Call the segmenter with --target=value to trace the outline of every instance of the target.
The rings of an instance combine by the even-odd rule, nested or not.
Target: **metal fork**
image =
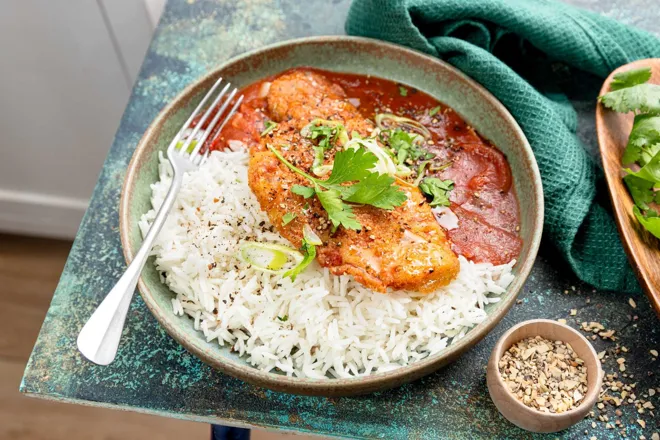
[[[200,150],[237,93],[236,87],[227,95],[231,85],[227,82],[190,133],[190,125],[223,82],[221,77],[202,100],[169,145],[167,155],[173,170],[173,176],[171,186],[140,248],[122,276],[98,307],[81,330],[77,340],[78,349],[89,360],[100,365],[109,365],[114,359],[117,352],[126,316],[142,269],[150,253],[154,241],[162,227],[181,187],[184,173],[198,168],[206,159],[209,153],[200,154]],[[234,102],[233,106],[223,119],[218,130],[221,130],[234,113],[244,98],[241,94]],[[206,129],[197,137],[201,128],[212,115],[212,118]],[[194,139],[196,143],[189,155],[187,151]],[[183,145],[176,147],[183,140]],[[217,107],[217,113],[212,114]],[[187,139],[183,137],[188,133]]]

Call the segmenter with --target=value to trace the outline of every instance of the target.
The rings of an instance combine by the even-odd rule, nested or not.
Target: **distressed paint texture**
[[[491,349],[498,337],[513,324],[529,318],[566,318],[573,327],[583,320],[599,321],[618,332],[621,344],[628,347],[628,373],[634,374],[638,389],[660,386],[657,376],[647,376],[648,371],[658,371],[658,362],[650,362],[649,349],[660,349],[660,327],[645,297],[635,297],[637,310],[630,309],[626,297],[609,292],[596,292],[576,281],[549,246],[543,246],[535,267],[520,297],[523,303],[515,306],[490,335],[454,364],[420,381],[391,391],[360,397],[327,399],[287,395],[256,388],[211,369],[178,345],[163,331],[137,295],[132,304],[117,361],[105,368],[84,361],[75,348],[76,334],[125,267],[118,234],[118,202],[126,167],[138,140],[158,111],[190,82],[233,55],[277,41],[301,36],[342,33],[349,0],[245,0],[191,1],[171,0],[159,25],[77,237],[21,383],[21,391],[34,396],[91,405],[100,405],[199,421],[256,426],[345,437],[394,439],[465,438],[531,438],[530,434],[515,427],[501,417],[490,400],[485,383],[485,367]],[[652,31],[660,31],[654,0],[574,0],[570,2]],[[563,438],[583,438],[586,431],[600,439],[619,437],[618,432],[604,429],[603,423],[593,430],[588,419],[562,434]],[[580,110],[581,134],[586,144],[594,147],[593,102],[576,102]],[[647,430],[634,423],[637,415],[632,407],[622,407],[628,436],[635,438],[644,433],[648,439],[657,422],[646,416]],[[614,345],[599,340],[594,342],[598,351]],[[567,317],[573,308],[579,309],[577,317]],[[640,319],[631,322],[633,313]]]

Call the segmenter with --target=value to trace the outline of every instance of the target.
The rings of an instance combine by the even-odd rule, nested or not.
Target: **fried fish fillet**
[[[299,134],[299,129],[315,118],[341,121],[350,130],[357,130],[366,135],[373,124],[361,116],[355,107],[346,101],[342,90],[331,84],[322,76],[313,72],[297,70],[279,77],[272,83],[268,98],[269,111],[273,118],[280,122],[279,127],[263,139],[261,146],[251,149],[248,177],[250,187],[278,231],[296,246],[301,246],[303,225],[308,224],[315,230],[324,243],[316,249],[318,262],[336,275],[349,274],[362,284],[372,289],[383,292],[388,289],[430,292],[449,283],[459,272],[459,261],[420,191],[415,187],[402,184],[401,189],[406,193],[407,201],[402,205],[390,211],[368,206],[357,206],[352,210],[363,228],[359,231],[342,228],[333,233],[326,212],[316,198],[305,199],[289,191],[293,185],[308,185],[307,181],[287,168],[265,146],[266,142],[278,149],[285,158],[301,169],[309,170],[313,161],[312,143]],[[282,225],[283,216],[288,212],[297,214],[296,218],[286,225]],[[330,162],[335,154],[332,149],[326,156],[326,162]]]

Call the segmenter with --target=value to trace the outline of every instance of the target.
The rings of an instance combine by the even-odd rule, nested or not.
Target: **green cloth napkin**
[[[599,87],[610,72],[619,66],[641,58],[660,57],[660,40],[650,34],[624,25],[610,19],[557,2],[535,0],[354,0],[346,24],[346,33],[390,41],[422,51],[447,61],[483,85],[505,105],[523,129],[534,151],[542,177],[545,199],[544,239],[551,241],[579,278],[601,289],[629,292],[639,291],[639,285],[624,253],[613,218],[601,172],[576,135],[577,115],[568,98],[584,101],[595,107]]]

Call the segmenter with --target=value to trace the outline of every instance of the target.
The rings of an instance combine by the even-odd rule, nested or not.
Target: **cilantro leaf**
[[[324,186],[335,185],[347,182],[360,180],[372,173],[369,169],[373,168],[378,160],[374,154],[363,148],[349,149],[337,152],[335,156],[331,174],[327,180],[319,182]]]
[[[278,124],[273,121],[269,120],[267,120],[264,125],[264,129],[260,134],[261,137],[263,137],[274,130],[278,125]]]
[[[353,193],[344,198],[349,202],[374,206],[381,209],[391,210],[405,202],[408,198],[401,189],[393,184],[395,179],[386,174],[382,174],[372,173],[360,182],[352,186]]]
[[[653,235],[658,238],[660,238],[660,217],[657,212],[652,210],[648,210],[644,215],[637,206],[633,206],[633,212],[635,216],[642,226]]]
[[[315,193],[315,192],[314,188],[309,187],[301,185],[294,185],[291,189],[292,192],[305,198],[306,199],[312,197]]]
[[[406,97],[408,94],[408,89],[403,86],[400,85],[399,88],[399,94],[404,97]]]
[[[295,213],[287,212],[282,218],[282,226],[285,226],[295,219],[297,216],[297,214]]]
[[[330,149],[341,137],[345,136],[345,129],[343,125],[339,123],[333,123],[333,121],[324,121],[317,118],[301,131],[304,136],[312,140],[317,141],[317,145],[324,150]]]
[[[332,223],[335,230],[340,225],[348,229],[352,229],[357,230],[361,229],[361,225],[357,220],[350,206],[342,201],[340,190],[330,189],[324,191],[317,187],[315,190],[317,197],[328,214],[328,218]]]
[[[607,107],[617,112],[626,113],[632,111],[638,111],[644,113],[660,113],[660,86],[653,84],[638,84],[638,85],[613,91],[599,97],[598,99]]]
[[[616,74],[610,85],[611,92],[599,97],[600,101],[607,107],[619,112],[635,111],[636,113],[632,129],[622,159],[622,164],[638,164],[642,167],[637,172],[629,168],[624,169],[628,173],[623,179],[634,201],[633,213],[642,226],[656,237],[660,239],[660,215],[649,205],[653,202],[660,203],[660,191],[654,191],[660,187],[660,86],[646,83],[651,77],[651,68],[642,68]]]
[[[283,317],[277,316],[278,320],[282,322],[286,322],[288,319],[288,315],[284,315]]]
[[[430,177],[422,180],[419,186],[420,190],[425,194],[432,197],[431,206],[449,206],[450,202],[448,197],[450,192],[454,186],[454,182],[451,180],[443,180],[436,178]]]
[[[653,189],[654,183],[630,174],[624,177],[624,181],[630,192],[635,204],[642,209],[646,210],[649,209],[648,203],[652,202],[654,198],[654,193]]]
[[[633,171],[628,168],[624,170],[629,174],[656,184],[660,186],[660,151],[653,156],[650,161],[639,170],[637,171]]]
[[[278,150],[267,144],[267,148],[283,163],[294,172],[304,177],[314,184],[313,188],[295,184],[290,191],[306,198],[316,195],[327,214],[333,226],[333,230],[340,226],[350,229],[359,230],[362,226],[355,216],[350,205],[344,202],[366,204],[385,209],[390,209],[403,203],[407,197],[397,186],[393,185],[394,179],[386,175],[382,177],[377,173],[370,171],[377,162],[377,157],[365,148],[349,149],[337,152],[335,158],[331,173],[328,179],[324,180],[313,177],[296,167],[285,159]]]
[[[651,78],[651,67],[645,67],[622,72],[614,75],[612,82],[610,84],[610,90],[614,91],[645,83]]]
[[[434,116],[441,110],[441,106],[437,106],[433,108],[429,111],[429,116]]]
[[[660,149],[660,117],[652,114],[639,114],[635,116],[633,125],[622,161],[623,165],[639,162],[642,167],[647,164],[650,160]]]

